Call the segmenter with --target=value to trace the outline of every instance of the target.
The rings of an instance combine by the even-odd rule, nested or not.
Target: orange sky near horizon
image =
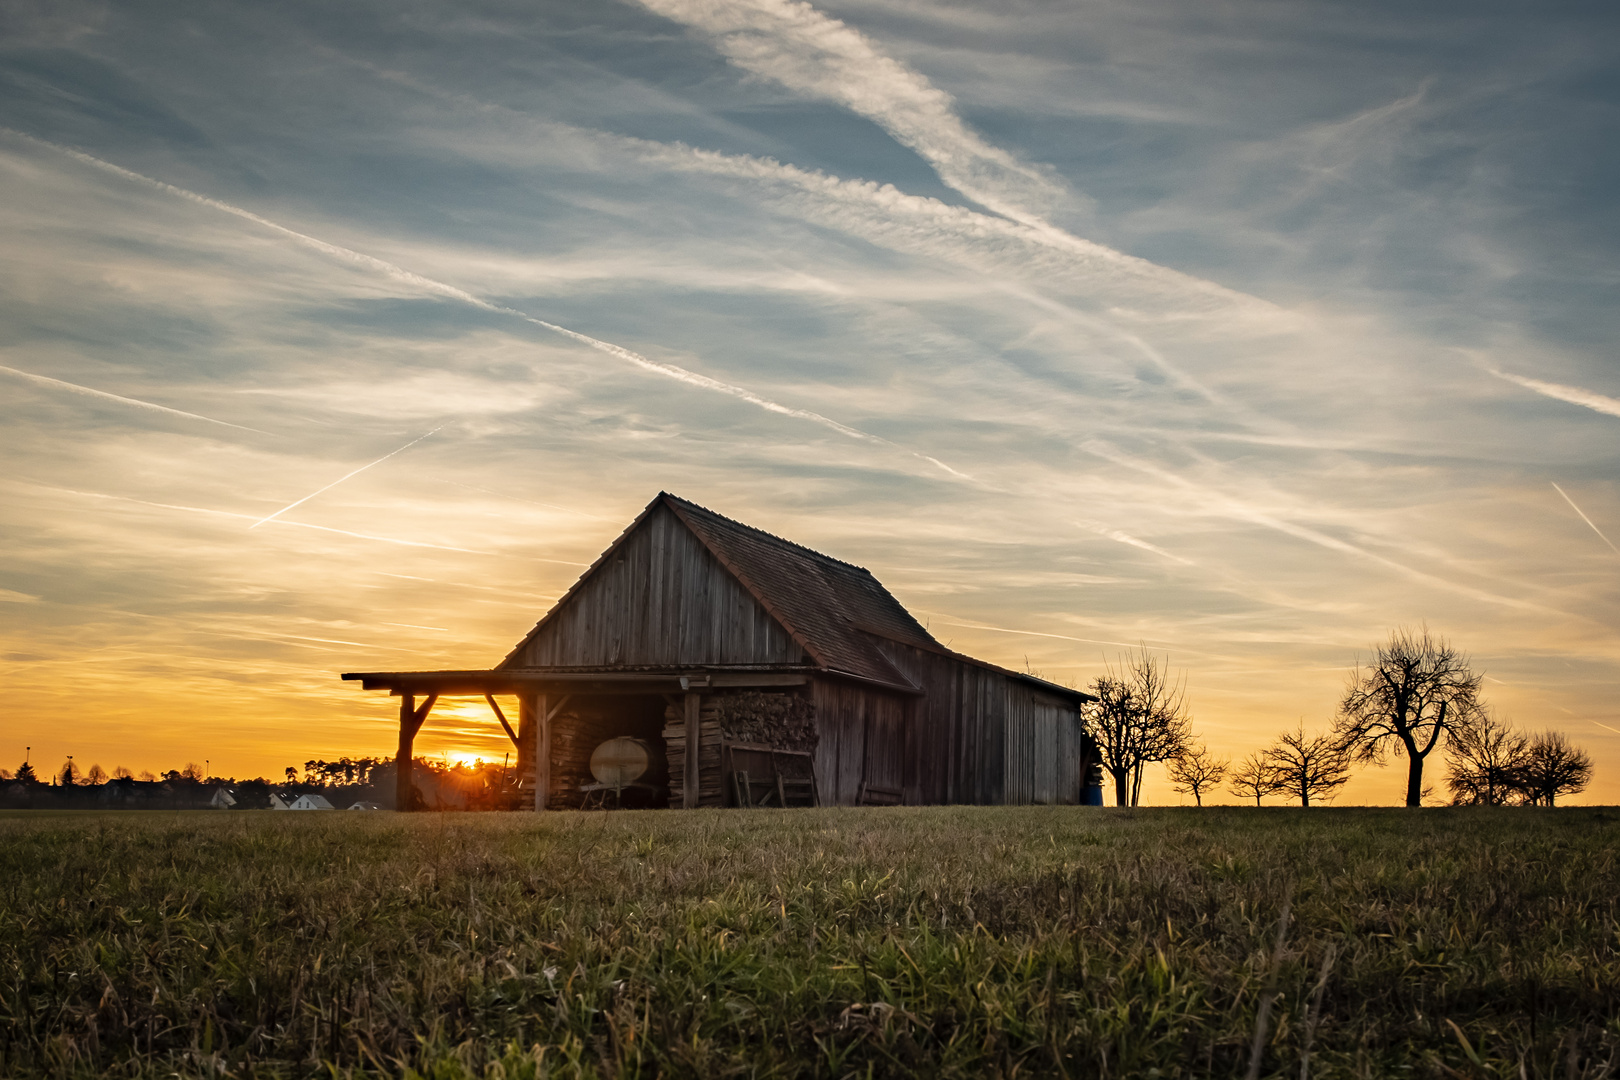
[[[12,662],[8,684],[11,715],[28,718],[13,728],[10,769],[28,744],[37,769],[58,769],[71,752],[76,765],[156,771],[209,761],[213,774],[280,779],[285,767],[343,756],[392,756],[397,729],[397,698],[339,681],[341,671],[486,667],[498,662],[593,556],[620,531],[604,514],[578,518],[565,545],[543,547],[555,561],[525,566],[531,588],[506,590],[470,578],[478,564],[455,555],[407,551],[386,558],[387,570],[362,568],[376,558],[362,545],[318,537],[287,553],[287,567],[315,554],[349,567],[322,584],[322,602],[349,608],[356,618],[222,621],[103,617],[93,659],[79,656],[69,640],[82,629],[71,625],[56,642],[35,634],[29,649],[61,648],[61,658]],[[1218,754],[1237,759],[1299,721],[1314,730],[1328,726],[1352,662],[1379,640],[1372,636],[1362,645],[1273,647],[1265,665],[1252,667],[1227,644],[1197,641],[1164,647],[1162,654],[1185,677],[1196,731]],[[915,570],[889,573],[870,559],[867,563],[950,648],[1071,685],[1084,686],[1125,649],[1128,630],[1116,642],[1076,640],[1083,620],[1047,621],[1043,630],[1016,631],[1017,612],[930,599],[930,582]],[[1620,763],[1613,760],[1620,710],[1595,710],[1576,686],[1560,690],[1523,669],[1510,679],[1497,677],[1475,648],[1476,667],[1486,672],[1487,699],[1496,711],[1528,730],[1556,727],[1591,752],[1599,767],[1594,785],[1571,804],[1620,802]],[[415,743],[420,756],[499,762],[512,746],[481,697],[443,698]],[[1405,762],[1393,758],[1387,768],[1362,767],[1334,803],[1396,805],[1404,798]],[[1191,804],[1171,789],[1158,766],[1149,772],[1143,799],[1154,805]],[[1437,804],[1445,801],[1442,756],[1436,753],[1428,766]],[[802,541],[811,521],[765,525]],[[811,544],[836,556],[850,551],[830,535]],[[568,515],[553,514],[551,527],[561,533]],[[620,512],[626,523],[640,508],[629,504]],[[502,699],[510,718],[516,714],[515,699]],[[1239,802],[1223,790],[1212,802]],[[61,719],[77,716],[77,731]]]

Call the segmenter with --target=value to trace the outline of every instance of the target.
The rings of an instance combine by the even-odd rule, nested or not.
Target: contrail
[[[1565,500],[1575,511],[1610,548],[1620,555],[1620,550],[1581,509],[1567,493],[1554,481],[1552,485]]]
[[[126,397],[53,378],[26,372],[0,364],[0,371],[41,385],[83,395],[149,410],[235,429],[261,434],[271,434],[260,430],[218,420],[197,414],[171,408],[145,401]]]
[[[1181,564],[1190,566],[1195,564],[1191,561],[1119,530],[1083,522],[1075,522],[1079,527],[1124,544],[1142,549]]]
[[[276,518],[366,470],[400,453],[442,429],[442,425],[368,464],[356,469],[312,493],[255,522],[248,528],[253,529]]]
[[[1591,722],[1615,734],[1620,735],[1620,730],[1598,721],[1593,720]]]
[[[253,223],[331,257],[368,269],[425,291],[487,311],[516,318],[578,342],[645,370],[697,387],[736,397],[767,411],[820,424],[848,437],[900,449],[897,444],[851,427],[816,412],[782,405],[735,384],[729,384],[675,365],[655,361],[633,351],[538,318],[520,310],[493,303],[452,285],[421,275],[397,265],[291,229],[244,209],[141,174],[79,151],[1,126],[0,131],[55,151],[91,167]],[[913,456],[926,460],[955,477],[965,475],[936,460],[912,451]]]
[[[1580,388],[1533,379],[1486,367],[1489,373],[1499,378],[1552,398],[1583,406],[1604,414],[1620,417],[1620,400]]]
[[[1000,627],[984,623],[941,617],[940,622],[944,625],[978,629],[1022,636],[1034,636],[1086,643],[1106,644],[1134,649],[1138,643],[1129,643],[1098,639],[1092,639],[1048,632],[1040,632]],[[937,617],[941,614],[922,609],[914,609],[921,613]]]
[[[74,489],[20,480],[15,482],[44,490],[54,491],[82,497],[124,502],[163,509],[243,520],[253,520],[251,515],[215,509],[165,503],[112,494]],[[500,553],[356,532],[332,527],[278,519],[275,525],[308,529],[368,540],[412,547],[427,548],[496,557],[501,557]],[[538,559],[530,561],[555,562],[572,566],[584,566],[588,564],[559,560]]]

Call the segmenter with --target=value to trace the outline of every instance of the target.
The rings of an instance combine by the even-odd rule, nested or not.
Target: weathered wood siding
[[[1084,779],[1084,725],[1078,709],[1018,680],[1006,678],[1006,754],[1004,763],[1003,802],[1010,804],[1081,804]]]
[[[804,653],[784,629],[667,508],[659,508],[632,534],[511,660],[517,666],[671,665],[800,663]]]
[[[1086,747],[1083,720],[1076,707],[1018,679],[952,657],[880,639],[879,647],[894,666],[925,691],[907,728],[907,802],[926,804],[977,804],[1082,803]]]
[[[906,802],[910,804],[998,804],[1004,802],[1006,734],[1007,678],[1000,673],[947,656],[882,639],[878,644],[888,660],[906,677],[924,690],[925,695],[913,705],[906,728]]]
[[[822,805],[855,805],[863,783],[874,786],[904,788],[906,772],[906,734],[908,715],[913,706],[911,698],[836,679],[816,679],[813,688],[818,734],[814,760],[817,788]]]

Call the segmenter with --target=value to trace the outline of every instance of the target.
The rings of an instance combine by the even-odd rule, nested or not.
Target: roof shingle
[[[726,517],[668,493],[661,493],[656,501],[663,501],[825,668],[888,683],[908,683],[880,653],[869,634],[940,652],[943,648],[867,570]]]

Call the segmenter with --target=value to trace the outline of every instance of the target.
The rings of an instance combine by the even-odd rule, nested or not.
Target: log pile
[[[590,716],[582,716],[570,709],[566,709],[552,721],[551,742],[551,787],[547,801],[548,809],[574,809],[580,806],[580,787],[594,780],[590,767],[590,756],[600,741],[600,719]],[[531,765],[530,778],[534,774]]]
[[[788,692],[735,691],[719,693],[713,699],[724,737],[729,742],[751,743],[786,750],[814,751],[817,743],[815,707],[806,695]],[[705,711],[710,707],[706,700]]]
[[[699,807],[720,807],[726,805],[721,768],[722,735],[719,712],[710,701],[705,701],[700,712],[699,755]],[[686,730],[684,708],[678,704],[673,704],[665,711],[665,726],[661,734],[664,740],[669,773],[670,807],[680,808],[684,805],[686,746]]]

